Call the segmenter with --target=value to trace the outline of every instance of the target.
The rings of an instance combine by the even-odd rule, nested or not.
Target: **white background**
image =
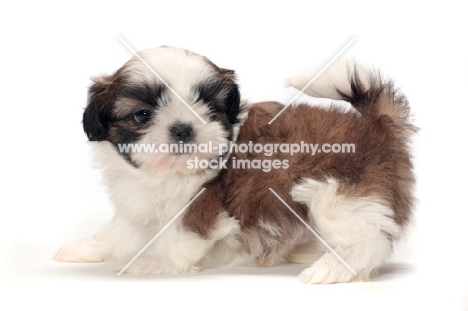
[[[139,2],[117,3],[28,1],[14,4],[3,2],[0,11],[1,146],[0,286],[0,308],[14,309],[43,306],[50,310],[87,309],[157,310],[172,309],[281,309],[314,310],[335,309],[468,310],[467,227],[467,129],[468,53],[466,8],[459,3],[448,1],[436,6],[429,1],[411,5],[403,1],[373,2],[291,1],[256,4],[193,2]],[[149,277],[115,276],[108,264],[66,264],[50,260],[62,243],[90,236],[112,216],[112,210],[100,182],[100,172],[91,168],[89,147],[81,127],[81,117],[91,76],[114,71],[132,55],[119,40],[120,35],[136,50],[163,45],[181,46],[207,56],[219,66],[235,69],[245,97],[253,101],[270,99],[283,100],[292,94],[284,90],[283,83],[287,76],[312,66],[325,65],[352,37],[357,39],[342,56],[357,58],[380,68],[395,80],[409,98],[416,123],[421,129],[414,141],[418,204],[414,222],[405,240],[397,246],[391,262],[378,279],[365,283],[307,286],[298,282],[296,277],[305,266],[283,265],[269,269],[245,268],[208,270],[196,275]]]

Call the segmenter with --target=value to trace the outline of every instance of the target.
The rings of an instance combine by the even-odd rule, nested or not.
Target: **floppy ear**
[[[113,92],[111,91],[112,87],[112,81],[111,77],[101,77],[94,80],[88,91],[88,103],[83,115],[83,128],[90,141],[101,141],[106,140],[108,127],[111,116],[112,103],[114,99]]]
[[[220,69],[220,72],[222,72],[225,82],[226,88],[227,86],[229,90],[226,97],[226,104],[227,106],[226,111],[228,119],[231,124],[235,124],[239,122],[237,117],[239,113],[240,97],[240,93],[239,88],[236,82],[236,76],[234,70]]]

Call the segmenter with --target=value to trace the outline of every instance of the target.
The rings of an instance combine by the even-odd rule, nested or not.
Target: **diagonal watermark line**
[[[117,275],[118,276],[120,276],[137,258],[155,241],[172,223],[190,206],[197,198],[199,196],[204,192],[206,188],[202,188],[182,209],[182,210],[177,213],[158,233],[158,234],[149,241],[133,258],[130,262],[125,265]]]
[[[189,106],[186,102],[169,84],[154,70],[149,65],[140,55],[136,53],[134,49],[132,49],[124,39],[119,36],[119,40],[144,64],[165,86],[187,107],[202,123],[206,125],[207,123],[198,113],[194,111],[192,107]]]
[[[357,275],[357,273],[339,256],[315,231],[311,228],[309,224],[302,219],[282,198],[271,188],[268,189],[287,207],[314,235],[324,246],[346,266],[354,275]]]
[[[356,38],[357,37],[353,37],[332,59],[307,83],[289,102],[288,104],[284,106],[282,110],[278,112],[278,114],[267,123],[271,124],[286,110],[303,92],[306,89],[324,72],[341,54],[353,43]]]

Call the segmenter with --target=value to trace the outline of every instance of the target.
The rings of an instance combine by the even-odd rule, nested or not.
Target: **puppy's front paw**
[[[146,258],[144,259],[138,258],[135,262],[131,263],[122,273],[138,275],[149,275],[170,274],[191,273],[200,271],[198,267],[191,265],[185,265],[177,266],[173,264],[168,264],[164,262],[157,259]],[[127,263],[121,264],[114,267],[113,272],[120,273],[125,267]]]
[[[88,263],[99,262],[103,260],[103,255],[96,246],[96,244],[90,239],[84,239],[72,243],[66,244],[62,246],[54,257],[54,260],[65,262],[77,262]]]
[[[299,281],[309,284],[319,284],[340,283],[347,282],[351,281],[354,275],[348,268],[331,253],[326,253],[316,262],[309,268],[305,269],[299,276]]]

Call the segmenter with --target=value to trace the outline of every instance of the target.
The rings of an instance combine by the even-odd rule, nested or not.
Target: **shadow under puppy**
[[[391,81],[383,81],[379,74],[351,62],[337,62],[304,91],[313,96],[347,100],[355,110],[346,110],[336,107],[322,108],[299,104],[287,108],[272,124],[268,124],[284,106],[275,102],[264,102],[249,106],[241,100],[233,71],[220,68],[204,57],[186,50],[172,47],[162,47],[143,51],[139,55],[163,79],[165,84],[137,58],[132,58],[112,75],[97,78],[89,90],[89,100],[83,116],[83,127],[92,144],[115,210],[114,218],[92,237],[62,246],[56,256],[56,260],[76,262],[118,262],[115,270],[119,271],[203,189],[207,188],[124,272],[136,274],[184,273],[197,271],[208,261],[221,265],[244,265],[271,266],[284,258],[312,265],[300,274],[300,280],[307,283],[333,283],[367,279],[390,257],[393,244],[401,235],[411,216],[413,201],[412,191],[414,180],[408,141],[415,128],[408,122],[409,108],[404,96],[396,92]],[[219,151],[231,141],[237,144],[298,144],[302,142],[319,144],[354,144],[354,153],[295,153],[277,152],[270,156],[262,153],[227,150],[219,156]],[[176,150],[168,152],[139,152],[135,149],[122,149],[123,144],[151,145],[158,149],[171,144],[211,144],[211,150]],[[315,237],[303,223],[268,189],[273,189],[303,220],[307,222],[356,273],[349,269]],[[275,169],[233,168],[240,161],[263,161],[272,159],[288,164]],[[316,73],[311,71],[290,80],[292,86],[301,90]],[[194,161],[209,160],[224,162],[226,167],[205,168],[189,166]]]

